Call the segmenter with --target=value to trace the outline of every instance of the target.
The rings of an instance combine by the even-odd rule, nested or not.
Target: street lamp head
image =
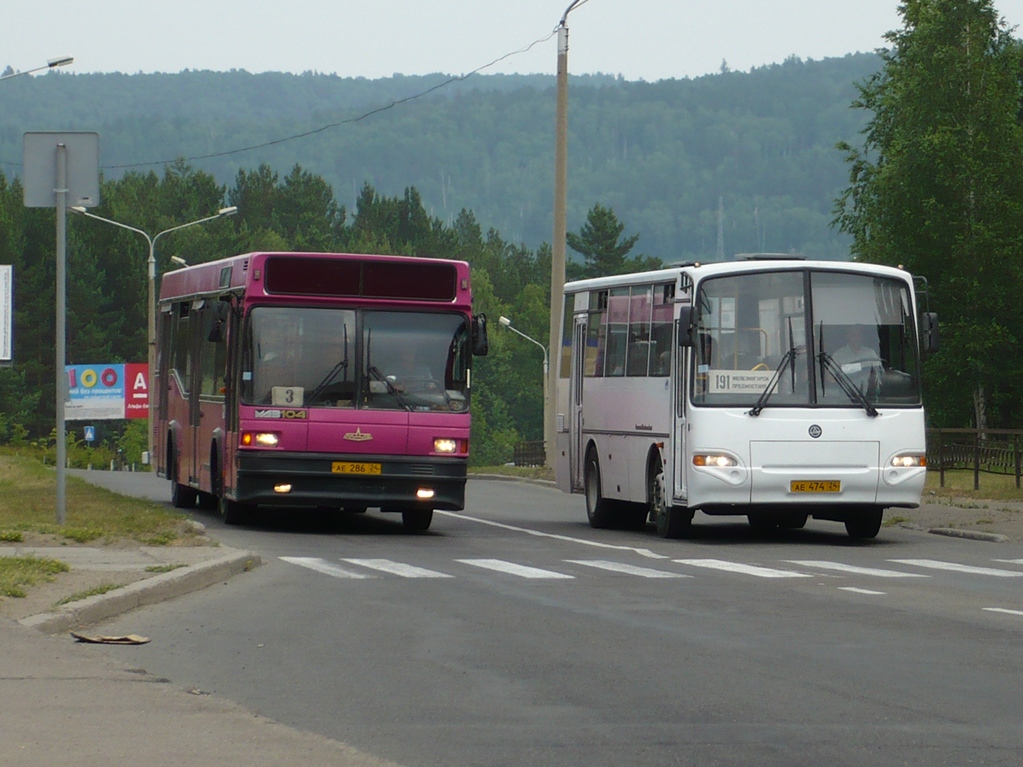
[[[86,211],[85,207],[81,206],[69,206],[68,210],[72,212],[77,214],[84,215]]]
[[[53,68],[65,66],[74,63],[74,58],[70,56],[63,56],[60,57],[49,59],[47,63],[48,68]]]
[[[181,266],[185,267],[189,266],[188,262],[184,259],[180,257],[176,256],[171,256],[170,259],[172,262]]]
[[[232,216],[236,214],[239,209],[235,206],[229,206],[231,207],[226,207],[219,210],[217,216],[222,217]]]
[[[510,319],[504,316],[499,316],[499,322],[502,326],[509,327],[511,326],[512,322]]]

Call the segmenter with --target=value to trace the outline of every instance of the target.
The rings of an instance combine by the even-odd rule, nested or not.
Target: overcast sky
[[[3,0],[0,10],[0,69],[29,70],[57,56],[75,56],[71,72],[179,72],[184,69],[310,72],[377,78],[396,74],[466,74],[507,55],[484,73],[555,73],[557,52],[552,32],[572,0],[211,0]],[[792,55],[815,60],[883,47],[883,34],[900,26],[896,0],[581,0],[568,17],[570,36],[569,69],[574,74],[604,72],[635,80],[693,77],[719,71],[724,60],[733,71],[779,62]],[[998,0],[994,5],[1011,25],[1023,25],[1023,0]]]

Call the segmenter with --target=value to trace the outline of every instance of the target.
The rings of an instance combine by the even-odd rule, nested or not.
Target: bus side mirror
[[[681,348],[687,348],[693,346],[692,331],[692,306],[682,306],[680,310],[678,324],[678,346]]]
[[[921,342],[924,353],[936,353],[939,349],[939,329],[938,316],[936,312],[922,312],[920,326],[921,330]]]
[[[224,326],[230,309],[228,303],[226,303],[222,296],[221,301],[211,306],[211,310],[215,314],[215,318],[208,336],[209,343],[222,343],[225,339]]]
[[[489,349],[489,344],[487,330],[487,323],[486,314],[473,315],[472,322],[472,350],[474,356],[487,356]]]

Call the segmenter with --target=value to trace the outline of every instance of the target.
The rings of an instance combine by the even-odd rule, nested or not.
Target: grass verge
[[[25,589],[41,582],[52,581],[55,575],[69,570],[69,566],[60,561],[46,558],[32,556],[22,557],[6,557],[0,557],[0,596],[18,598],[23,598],[27,595]]]
[[[969,498],[982,500],[1023,501],[1023,490],[1016,488],[1014,475],[1008,475],[981,473],[979,477],[979,489],[974,490],[974,475],[972,471],[964,470],[945,471],[945,487],[941,487],[939,471],[928,471],[924,493],[926,502],[927,496],[942,498]]]
[[[66,511],[64,525],[56,523],[56,475],[53,469],[45,466],[32,458],[5,453],[0,454],[0,541],[38,543],[42,540],[60,545],[130,541],[144,545],[196,545],[196,535],[185,515],[174,513],[153,502],[122,496],[92,485],[72,476],[66,477]]]

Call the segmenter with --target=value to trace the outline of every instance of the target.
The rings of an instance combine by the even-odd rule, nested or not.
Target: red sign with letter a
[[[125,418],[148,418],[149,412],[149,394],[148,365],[144,363],[129,363],[124,365],[125,373]]]

